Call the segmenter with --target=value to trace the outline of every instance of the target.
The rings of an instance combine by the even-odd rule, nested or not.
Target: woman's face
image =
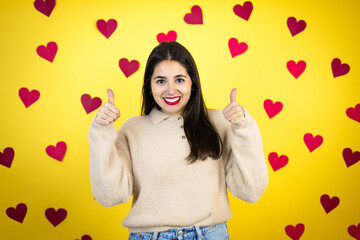
[[[191,94],[191,90],[192,82],[185,68],[177,61],[172,61],[164,60],[157,64],[154,70],[153,74],[151,78],[151,89],[153,97],[155,101],[160,107],[161,111],[169,115],[177,115],[182,114],[185,107],[190,98]]]

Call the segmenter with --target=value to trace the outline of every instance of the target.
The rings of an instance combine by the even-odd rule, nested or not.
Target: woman
[[[268,182],[268,174],[262,147],[261,135],[255,121],[244,108],[235,101],[236,88],[230,94],[231,103],[222,110],[207,110],[203,100],[198,71],[191,55],[183,46],[176,42],[163,42],[151,52],[146,65],[143,88],[142,116],[133,117],[127,120],[117,132],[113,122],[120,118],[120,112],[114,105],[114,93],[108,89],[109,101],[100,108],[91,125],[89,132],[90,154],[90,175],[93,195],[101,204],[107,207],[126,202],[133,196],[132,207],[128,215],[123,221],[123,226],[129,228],[129,239],[196,239],[217,240],[228,239],[228,232],[226,222],[232,215],[229,205],[226,186],[235,197],[251,203],[257,202],[265,190]]]

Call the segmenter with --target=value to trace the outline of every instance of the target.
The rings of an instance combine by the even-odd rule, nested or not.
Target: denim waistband
[[[188,227],[184,227],[174,228],[161,232],[154,232],[152,235],[152,240],[157,240],[160,236],[164,238],[173,239],[179,239],[179,240],[183,239],[185,240],[189,238],[194,238],[196,235],[198,239],[204,239],[203,235],[207,232],[222,225],[223,224],[225,224],[225,222],[223,223],[217,224],[209,226],[203,227],[194,226]]]

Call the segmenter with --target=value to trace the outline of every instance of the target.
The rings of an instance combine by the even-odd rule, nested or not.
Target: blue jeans
[[[183,227],[170,229],[162,232],[152,232],[134,233],[130,233],[128,240],[228,240],[229,236],[227,227],[226,222],[214,225],[205,227],[199,227],[195,226],[189,227]]]

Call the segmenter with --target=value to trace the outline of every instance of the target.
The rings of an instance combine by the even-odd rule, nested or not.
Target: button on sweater
[[[238,124],[232,124],[227,121],[220,110],[208,110],[209,118],[224,143],[224,150],[222,156],[218,159],[199,160],[189,165],[186,159],[190,152],[190,148],[183,127],[184,122],[182,116],[170,116],[154,108],[149,115],[131,117],[117,131],[114,124],[104,126],[96,123],[94,118],[89,129],[88,136],[90,147],[90,176],[92,192],[97,201],[104,206],[109,207],[129,201],[133,195],[131,210],[122,223],[131,232],[158,232],[177,227],[194,226],[207,226],[224,222],[230,219],[232,215],[229,205],[227,193],[227,187],[232,195],[244,201],[252,203],[258,201],[266,189],[268,182],[268,173],[264,155],[261,136],[256,122],[245,109],[245,120]]]

